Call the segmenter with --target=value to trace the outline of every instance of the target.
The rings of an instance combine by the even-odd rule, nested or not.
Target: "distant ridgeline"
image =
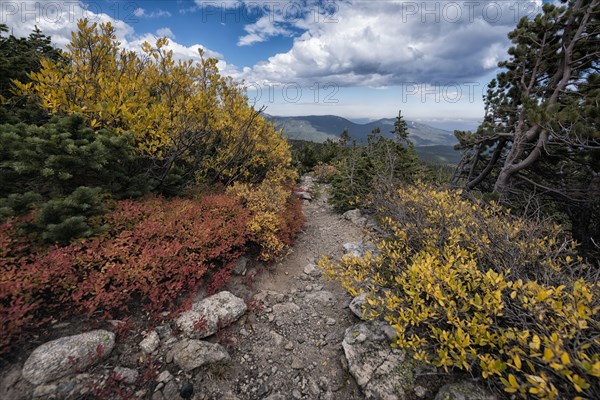
[[[277,129],[282,129],[287,138],[295,140],[302,140],[322,143],[328,139],[337,141],[342,131],[347,130],[351,138],[360,143],[366,143],[368,134],[374,129],[379,128],[383,136],[392,138],[393,134],[389,133],[394,127],[394,118],[382,119],[365,124],[358,124],[342,117],[330,115],[320,116],[305,116],[285,117],[265,115],[266,118],[274,122]],[[407,121],[409,133],[409,138],[413,143],[420,158],[425,161],[456,164],[459,160],[461,155],[459,151],[454,150],[454,145],[459,143],[452,132],[432,127],[428,125],[411,121]]]

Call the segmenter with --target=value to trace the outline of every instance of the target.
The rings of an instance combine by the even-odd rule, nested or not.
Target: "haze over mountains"
[[[387,137],[394,137],[391,133],[396,118],[386,118],[363,124],[355,123],[345,118],[333,115],[315,116],[302,116],[286,117],[265,115],[266,118],[274,122],[277,128],[283,130],[285,136],[290,139],[311,141],[322,143],[328,139],[337,140],[344,130],[348,130],[349,135],[359,143],[365,143],[369,134],[374,128],[379,128],[382,134]],[[420,157],[425,160],[446,163],[457,163],[461,154],[452,147],[458,142],[452,132],[413,121],[407,121],[409,133],[409,138],[413,143]]]

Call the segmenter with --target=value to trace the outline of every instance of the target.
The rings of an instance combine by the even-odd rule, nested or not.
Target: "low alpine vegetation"
[[[600,395],[597,384],[600,373],[599,310],[598,296],[600,287],[592,277],[592,271],[576,253],[576,245],[560,227],[552,223],[536,222],[514,216],[501,206],[463,198],[459,191],[440,190],[424,184],[399,189],[379,202],[379,213],[387,234],[379,243],[375,254],[368,253],[364,258],[344,257],[339,263],[324,259],[319,264],[331,276],[339,279],[352,294],[367,293],[369,318],[383,318],[397,330],[396,346],[411,350],[415,358],[445,369],[456,368],[477,373],[503,387],[504,391],[525,397],[552,398],[566,397],[595,398]]]

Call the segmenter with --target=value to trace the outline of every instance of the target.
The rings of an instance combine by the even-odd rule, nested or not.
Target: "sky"
[[[143,41],[153,43],[163,35],[170,39],[169,47],[179,59],[197,59],[199,47],[209,56],[217,58],[220,71],[245,85],[251,103],[272,115],[337,115],[359,122],[394,117],[400,111],[409,120],[424,122],[444,129],[475,129],[484,112],[482,97],[488,83],[498,72],[497,63],[505,58],[510,44],[507,36],[522,16],[534,17],[541,9],[541,0],[465,1],[437,0],[417,1],[391,0],[336,1],[330,0],[240,0],[109,1],[0,0],[0,23],[7,24],[15,36],[27,36],[36,25],[46,34],[51,36],[56,46],[64,49],[79,18],[86,18],[95,22],[112,22],[123,47],[140,51]]]

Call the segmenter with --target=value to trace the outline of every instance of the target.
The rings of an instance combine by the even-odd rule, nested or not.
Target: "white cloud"
[[[166,17],[170,17],[173,15],[168,11],[167,11],[159,9],[154,11],[148,12],[145,9],[141,8],[136,8],[133,13],[135,17],[142,18],[153,18]]]
[[[156,31],[156,35],[136,32],[131,25],[121,20],[112,17],[105,13],[98,6],[86,8],[83,2],[41,0],[25,0],[13,3],[15,8],[3,8],[2,18],[1,22],[7,24],[12,30],[14,35],[18,37],[29,35],[37,24],[43,33],[52,37],[52,42],[58,47],[64,50],[71,39],[71,32],[77,29],[77,20],[85,18],[92,22],[103,23],[110,22],[115,29],[115,33],[123,48],[141,52],[142,43],[146,41],[153,44],[160,36],[175,37],[169,28],[162,28]],[[198,49],[203,48],[206,57],[212,57],[220,59],[219,65],[228,70],[232,70],[232,66],[222,61],[223,55],[198,44],[186,46],[170,39],[167,49],[173,50],[174,58],[186,60],[190,59],[199,60]],[[146,11],[133,11],[146,16]]]
[[[162,27],[164,28],[161,28],[156,31],[156,35],[160,37],[165,37],[173,39],[175,38],[175,36],[170,28],[166,27]]]
[[[259,19],[254,23],[246,25],[244,29],[248,34],[239,38],[238,45],[243,46],[265,41],[271,37],[283,35],[291,35],[290,31],[275,21],[273,17],[269,15],[265,15]]]
[[[239,44],[249,44],[265,40],[269,37],[289,33],[288,26],[305,29],[304,33],[295,39],[289,51],[274,55],[266,60],[240,72],[239,77],[251,82],[296,82],[309,85],[313,82],[334,82],[342,86],[358,86],[381,87],[397,85],[408,82],[430,83],[443,82],[465,82],[477,79],[493,71],[498,61],[505,57],[509,42],[506,35],[523,15],[535,15],[537,3],[531,3],[529,8],[507,2],[444,2],[372,1],[337,2],[329,14],[321,8],[321,13],[306,13],[303,18],[288,23],[276,14],[267,21],[260,20],[246,26],[247,35],[242,37]]]

